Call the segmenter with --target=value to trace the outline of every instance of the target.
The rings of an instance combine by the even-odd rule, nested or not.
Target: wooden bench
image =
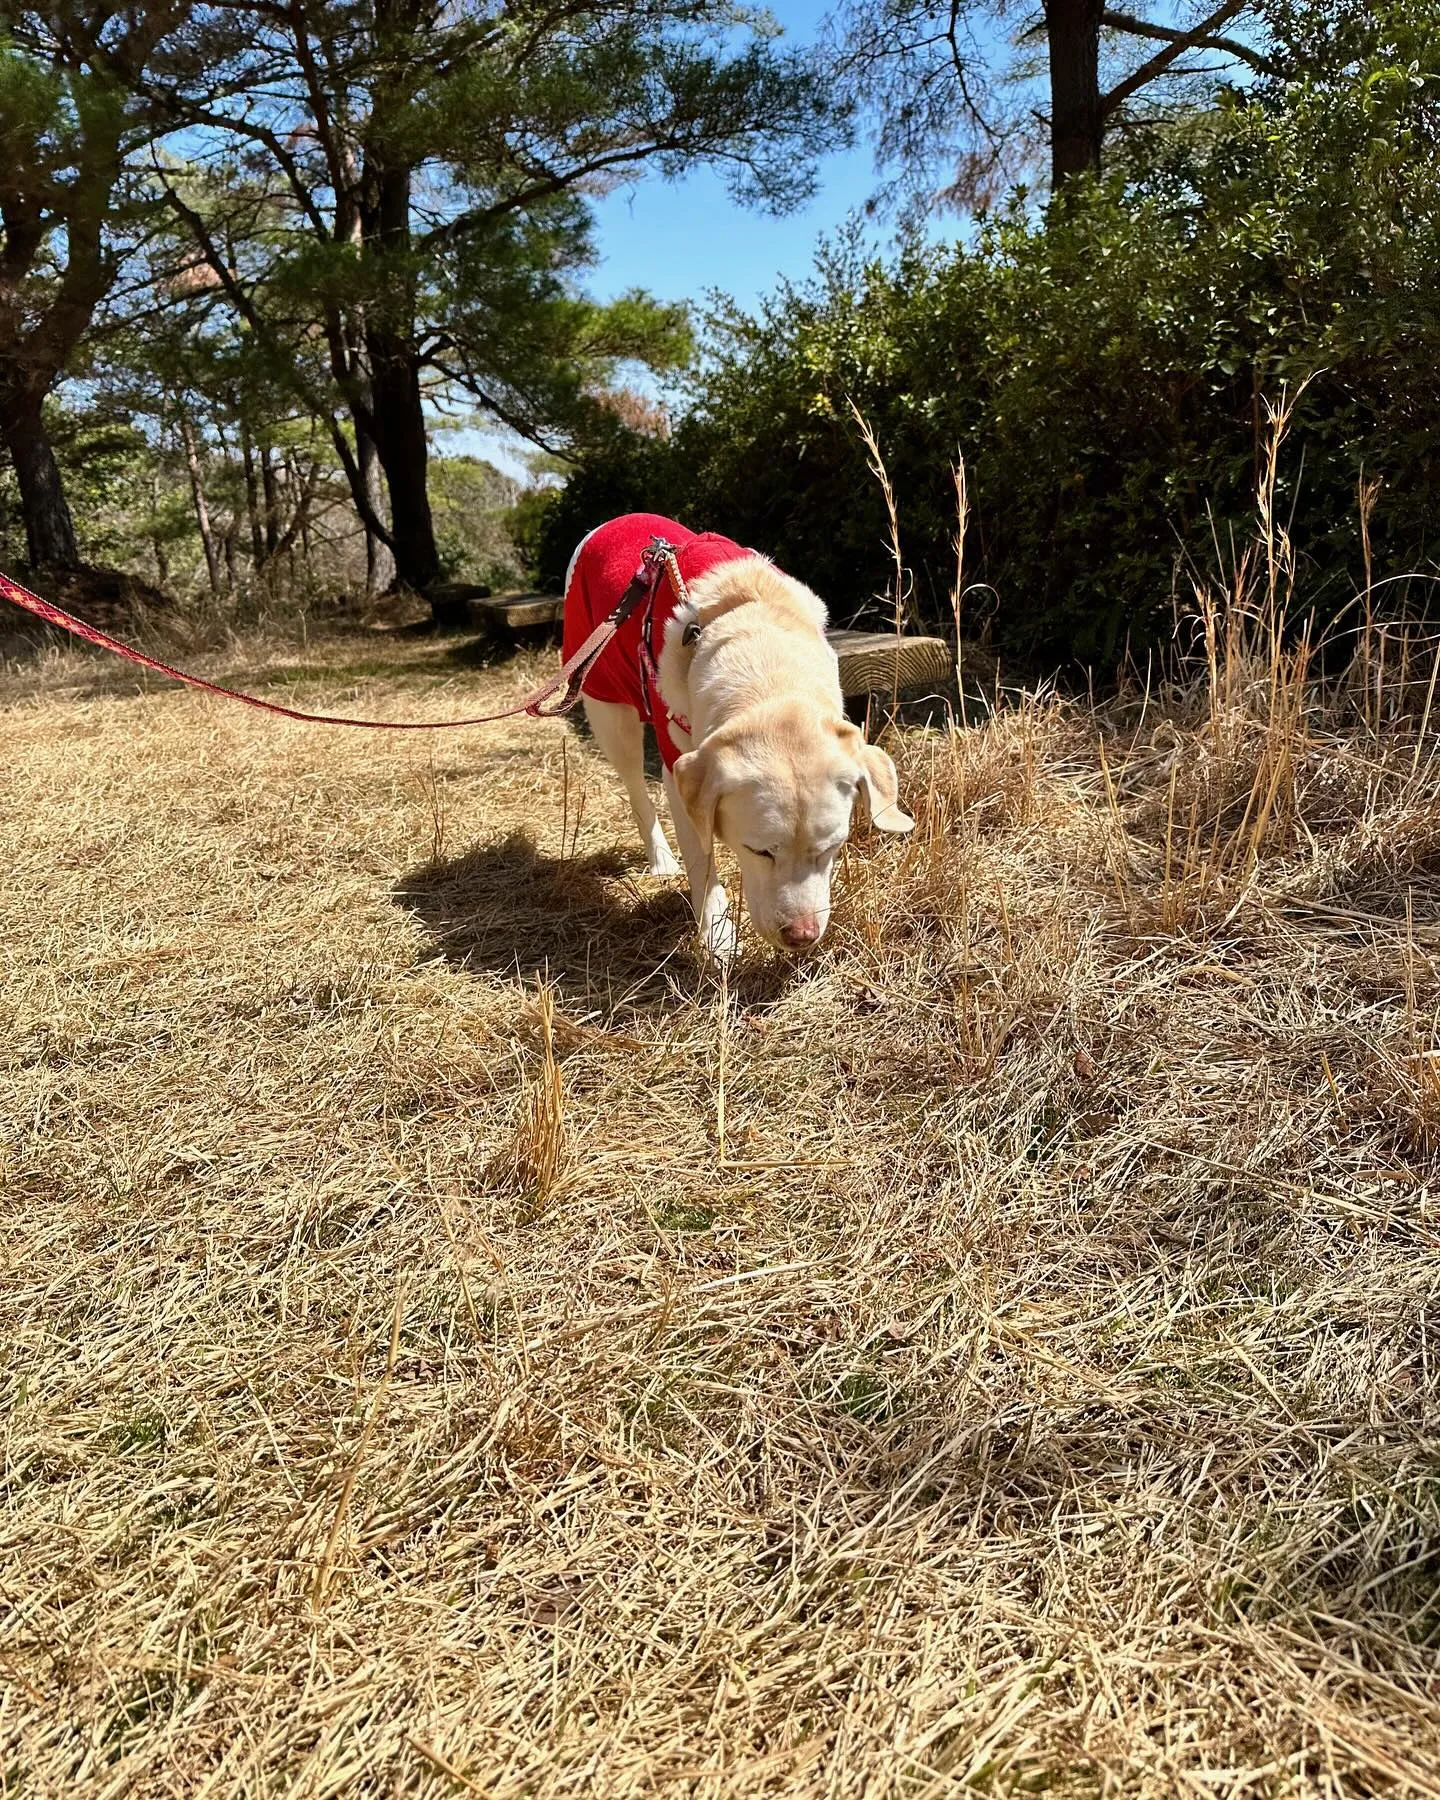
[[[525,591],[508,591],[470,600],[471,615],[476,623],[499,624],[512,631],[540,627],[559,622],[563,613],[562,597],[544,593]]]
[[[842,691],[847,698],[944,686],[954,672],[953,650],[945,639],[927,636],[897,636],[892,632],[836,630],[826,634],[839,659]],[[564,601],[557,595],[517,590],[475,599],[469,603],[477,622],[497,623],[512,631],[547,626],[561,620]]]
[[[941,638],[897,636],[894,632],[866,632],[839,629],[826,635],[839,660],[842,693],[847,698],[944,686],[954,676],[954,653],[950,644]]]

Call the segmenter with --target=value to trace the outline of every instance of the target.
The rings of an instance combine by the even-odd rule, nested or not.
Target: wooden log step
[[[839,660],[842,693],[848,698],[925,687],[942,687],[954,674],[954,654],[951,645],[941,638],[896,636],[895,632],[870,632],[835,630],[826,635]]]
[[[563,613],[563,600],[560,596],[532,591],[509,591],[470,601],[472,616],[477,622],[499,622],[511,630],[533,628],[559,622]]]
[[[954,672],[954,656],[950,644],[944,639],[926,636],[900,636],[890,632],[835,630],[826,635],[839,660],[842,691],[847,697],[944,685]],[[563,614],[563,599],[557,595],[531,591],[510,591],[468,599],[475,622],[500,623],[510,630],[535,628],[559,622]]]

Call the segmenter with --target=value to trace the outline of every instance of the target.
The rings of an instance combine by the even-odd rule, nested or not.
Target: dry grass
[[[1241,635],[1218,652],[1214,683],[1103,709],[1027,700],[968,732],[909,732],[898,745],[915,837],[854,844],[825,954],[798,970],[751,958],[723,992],[692,960],[680,891],[641,876],[627,812],[589,746],[557,724],[498,726],[429,743],[291,727],[85,662],[14,673],[5,688],[0,1121],[5,1509],[0,1547],[0,1793],[15,1795],[795,1796],[1440,1794],[1440,1345],[1440,838],[1424,665],[1355,705]],[[469,676],[423,650],[382,678],[342,646],[291,685],[308,700],[437,715],[522,690],[530,665]]]

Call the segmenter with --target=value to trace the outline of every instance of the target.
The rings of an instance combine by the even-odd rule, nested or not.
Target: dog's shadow
[[[679,993],[691,995],[717,978],[699,951],[690,905],[683,885],[643,892],[632,862],[614,850],[569,857],[541,854],[528,832],[520,828],[505,838],[420,867],[403,878],[394,891],[394,900],[417,918],[431,939],[432,955],[468,972],[541,978],[558,984],[567,1004],[613,1019],[617,1012],[671,1004]],[[797,977],[789,959],[768,953],[747,956],[731,975],[730,992],[742,1007],[774,1005]]]
[[[681,887],[644,893],[621,855],[611,851],[566,858],[543,855],[523,828],[505,838],[419,868],[404,877],[395,890],[396,902],[413,913],[429,934],[434,954],[465,970],[506,976],[533,975],[558,982],[571,999],[610,1014],[619,1004],[661,999],[670,991],[671,980],[693,979],[696,972],[691,911]]]

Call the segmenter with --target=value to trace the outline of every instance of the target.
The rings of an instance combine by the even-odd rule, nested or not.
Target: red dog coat
[[[675,521],[656,515],[637,513],[616,518],[592,531],[578,547],[568,576],[564,602],[562,658],[569,659],[595,627],[614,610],[639,569],[646,546],[658,535],[675,547],[681,575],[687,584],[720,564],[756,554],[717,533],[694,533]],[[651,605],[639,608],[626,619],[583,679],[581,691],[596,700],[627,705],[653,726],[664,766],[672,768],[682,749],[672,741],[668,725],[671,716],[644,671],[644,650],[657,662],[663,645],[665,628],[678,602],[667,574],[662,570]],[[662,728],[656,713],[664,715],[666,728]]]

